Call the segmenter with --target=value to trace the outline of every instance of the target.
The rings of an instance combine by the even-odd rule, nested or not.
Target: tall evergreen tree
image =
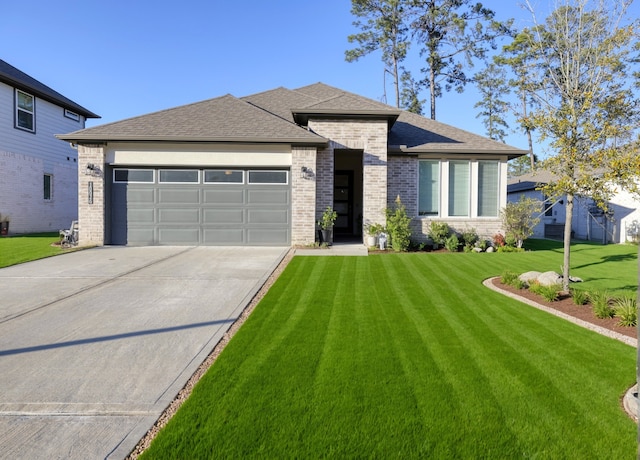
[[[381,51],[385,74],[389,73],[392,77],[395,91],[396,107],[400,107],[400,65],[406,57],[408,48],[410,43],[408,35],[407,14],[407,6],[408,0],[352,0],[351,13],[358,18],[353,24],[362,31],[348,36],[349,43],[357,43],[358,47],[345,51],[345,57],[348,62],[353,62],[377,50]]]
[[[488,50],[496,48],[496,38],[509,34],[512,21],[505,23],[494,20],[495,13],[480,3],[473,3],[469,0],[414,0],[414,19],[410,26],[422,45],[421,54],[426,57],[426,67],[422,70],[425,75],[424,82],[429,89],[430,107],[430,117],[436,120],[436,99],[442,95],[443,85],[446,91],[453,89],[461,93],[469,79],[463,70],[473,65],[473,60],[486,58]]]
[[[504,99],[510,92],[510,88],[507,82],[506,71],[494,63],[490,63],[483,71],[479,72],[475,75],[475,79],[476,86],[480,93],[481,99],[473,107],[482,109],[476,118],[481,118],[486,129],[487,136],[494,140],[505,142],[506,133],[505,129],[509,128],[504,116],[508,111],[509,105]]]

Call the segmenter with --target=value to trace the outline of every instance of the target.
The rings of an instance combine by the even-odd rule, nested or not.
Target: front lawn
[[[45,233],[31,234],[20,236],[4,237],[0,238],[0,268],[42,258],[60,254],[64,251],[58,246],[52,246],[52,243],[60,241],[59,232],[53,233]]]
[[[490,254],[386,254],[363,257],[295,257],[195,389],[187,401],[152,444],[143,458],[357,458],[635,458],[637,425],[621,410],[621,396],[635,382],[636,350],[482,287],[481,281],[506,269],[517,272],[559,270],[563,249],[553,246],[535,252]],[[586,280],[584,288],[604,282],[615,290],[635,289],[637,281],[636,247],[595,245],[576,245],[573,256],[574,274]]]

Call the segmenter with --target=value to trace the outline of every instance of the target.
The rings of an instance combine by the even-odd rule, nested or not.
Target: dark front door
[[[334,232],[338,234],[353,234],[353,171],[335,171],[334,184],[334,202],[333,207],[338,216],[334,228]]]

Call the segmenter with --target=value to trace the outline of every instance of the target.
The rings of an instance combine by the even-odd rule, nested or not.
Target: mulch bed
[[[494,286],[500,289],[535,302],[544,306],[561,312],[573,317],[632,338],[637,338],[637,327],[618,326],[619,318],[608,318],[604,319],[596,317],[592,310],[590,305],[575,305],[570,295],[562,295],[555,301],[551,302],[547,301],[541,296],[533,293],[526,289],[518,289],[512,286],[501,283],[499,278],[494,278],[492,282]]]

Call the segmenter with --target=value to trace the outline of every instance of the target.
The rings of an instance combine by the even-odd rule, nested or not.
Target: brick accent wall
[[[291,241],[292,245],[304,245],[313,244],[315,240],[316,191],[317,187],[316,176],[316,163],[317,149],[314,147],[292,147],[292,154],[291,178],[292,196],[292,227]],[[301,172],[302,166],[311,170],[310,178],[303,178]]]
[[[99,176],[85,175],[86,164],[91,163],[98,166],[103,173],[105,169],[104,158],[104,147],[99,145],[78,145],[78,155],[80,167],[78,169],[78,210],[79,232],[79,244],[83,246],[90,245],[104,245],[105,223],[105,179],[104,175]],[[93,182],[93,203],[89,203],[89,183]]]
[[[333,205],[334,153],[336,149],[354,149],[363,151],[363,226],[372,223],[385,223],[384,209],[387,205],[387,138],[388,126],[386,120],[323,120],[313,119],[308,121],[310,130],[331,140],[327,148],[318,152],[317,161],[316,220],[320,219],[322,213],[327,206]]]

